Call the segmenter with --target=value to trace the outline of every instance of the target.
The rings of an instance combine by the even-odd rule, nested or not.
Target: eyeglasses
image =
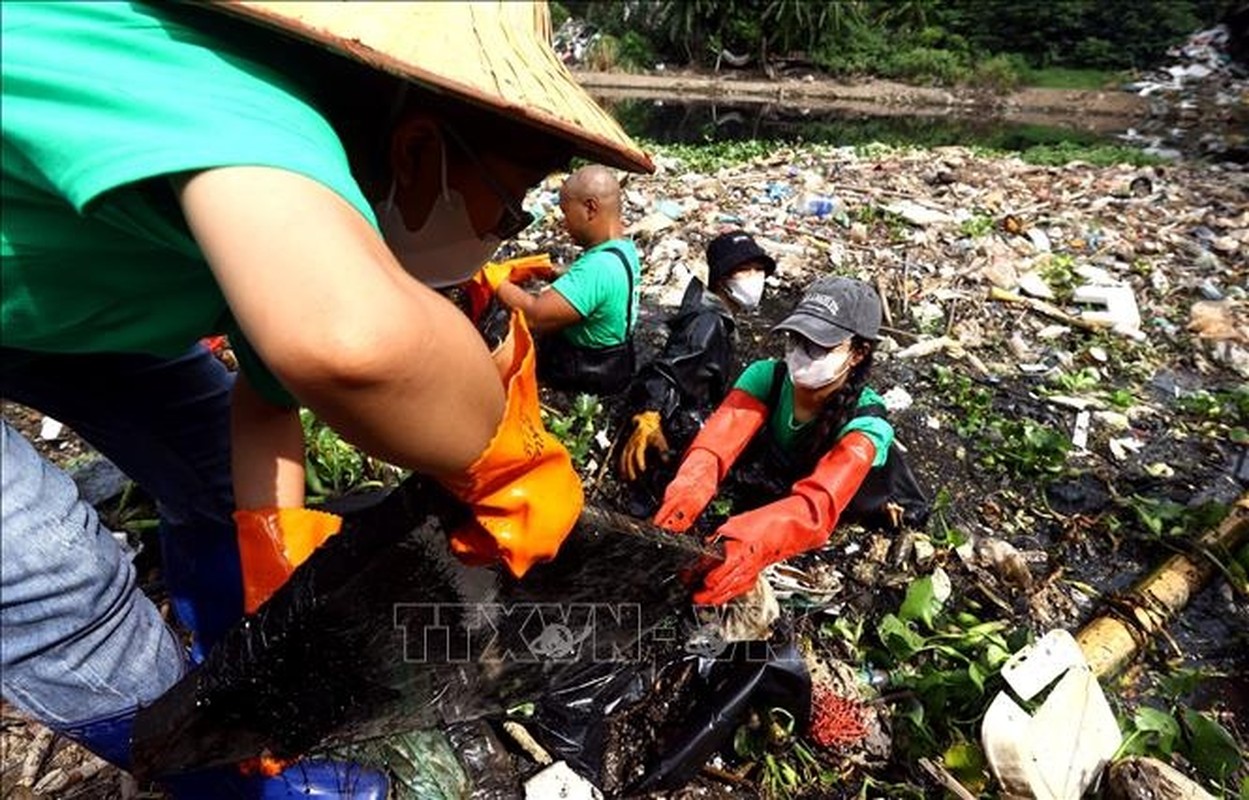
[[[502,216],[493,229],[487,232],[502,240],[511,239],[531,225],[534,220],[534,215],[525,210],[515,199],[489,172],[473,152],[454,130],[444,124],[443,129],[454,143],[465,153],[476,168],[483,181],[495,194],[503,209]]]
[[[835,351],[851,346],[851,338],[831,347],[821,346],[805,336],[792,331],[785,331],[786,342],[788,346],[802,348],[809,359],[816,360],[822,358]]]

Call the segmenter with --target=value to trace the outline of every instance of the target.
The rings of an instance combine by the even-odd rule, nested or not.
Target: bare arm
[[[547,332],[559,330],[580,321],[583,316],[557,291],[548,289],[536,295],[530,293],[505,279],[500,285],[495,295],[505,306],[522,311],[531,329],[537,332]]]
[[[504,394],[488,350],[467,319],[450,303],[405,273],[368,222],[344,200],[313,180],[282,170],[259,167],[230,167],[204,171],[174,182],[185,216],[240,327],[263,361],[294,396],[356,445],[392,463],[437,475],[458,473],[475,460],[491,438],[501,418]]]
[[[304,505],[305,465],[303,433],[297,408],[283,408],[265,401],[251,386],[241,372],[236,379],[231,400],[232,474],[236,506],[241,509],[296,508]]]

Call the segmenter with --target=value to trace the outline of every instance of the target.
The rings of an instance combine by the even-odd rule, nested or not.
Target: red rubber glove
[[[245,613],[254,613],[325,540],[340,531],[342,519],[333,514],[300,508],[269,508],[257,510],[241,510],[234,513],[243,581]]]
[[[856,430],[841,438],[829,453],[820,459],[811,475],[795,483],[789,496],[759,508],[733,516],[722,525],[710,539],[724,539],[725,561],[705,576],[702,589],[692,598],[699,604],[719,605],[747,592],[753,587],[760,572],[769,565],[825,544],[835,527],[842,511],[857,492],[872,466],[876,448],[866,435]]]
[[[474,521],[449,535],[451,550],[464,562],[478,565],[498,560],[503,562],[514,576],[521,577],[535,563],[553,558],[576,522],[583,505],[583,488],[566,449],[544,428],[539,411],[533,342],[520,312],[512,312],[510,333],[496,358],[507,393],[503,418],[483,453],[461,475],[442,477],[441,484],[472,509]]]
[[[655,525],[677,533],[687,531],[714,496],[719,483],[767,418],[767,405],[741,389],[733,389],[707,420],[689,447],[676,475],[665,491],[664,500],[654,519]]]

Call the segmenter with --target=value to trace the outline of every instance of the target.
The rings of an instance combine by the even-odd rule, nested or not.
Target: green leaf
[[[950,593],[950,581],[944,572],[938,568],[932,574],[913,581],[909,586],[904,600],[898,612],[898,617],[904,621],[921,621],[928,630],[933,630],[933,620],[941,610]]]
[[[956,742],[947,749],[943,755],[944,766],[959,779],[961,783],[970,788],[982,788],[986,782],[985,771],[987,762],[984,754],[980,747],[974,742],[964,740]]]
[[[1235,740],[1230,733],[1217,722],[1205,715],[1191,709],[1184,709],[1184,722],[1190,736],[1188,758],[1202,775],[1220,782],[1229,774],[1239,768],[1243,757]]]
[[[1190,667],[1180,667],[1167,675],[1158,677],[1157,681],[1158,689],[1164,697],[1176,701],[1193,693],[1206,677],[1202,670]]]
[[[1164,753],[1170,754],[1174,749],[1174,745],[1180,734],[1179,724],[1170,713],[1147,706],[1143,706],[1137,710],[1133,720],[1134,727],[1140,731],[1156,734],[1156,747]]]
[[[909,658],[924,647],[925,643],[924,638],[912,629],[904,622],[894,615],[888,614],[880,622],[877,627],[877,633],[882,643],[897,660],[902,661]]]
[[[984,682],[987,677],[982,667],[977,662],[973,662],[968,665],[967,670],[968,676],[975,687],[982,693],[984,692]]]
[[[984,652],[983,657],[984,666],[991,672],[996,672],[1000,670],[1003,663],[1008,660],[1011,654],[1007,649],[994,642],[990,642],[987,646]]]
[[[759,737],[755,735],[748,725],[740,725],[735,732],[733,743],[734,751],[738,757],[747,760],[758,760],[761,755]]]

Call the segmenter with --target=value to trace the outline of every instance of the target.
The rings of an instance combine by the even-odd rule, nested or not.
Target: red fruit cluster
[[[858,703],[836,694],[826,687],[814,687],[812,703],[812,720],[809,734],[812,741],[826,749],[854,744],[864,739],[867,734],[863,711]]]

